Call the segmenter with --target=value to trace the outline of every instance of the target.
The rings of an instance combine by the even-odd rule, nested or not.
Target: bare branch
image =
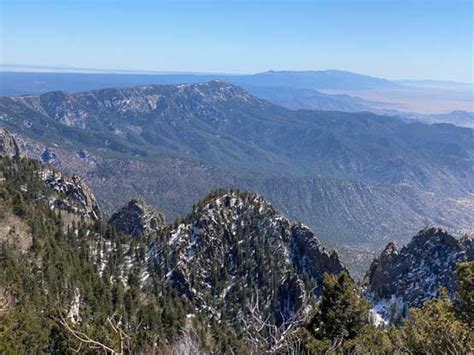
[[[132,338],[121,328],[121,317],[119,317],[117,322],[115,319],[117,315],[116,313],[113,314],[107,318],[107,322],[114,332],[118,338],[119,349],[118,351],[107,345],[90,337],[85,333],[72,328],[68,323],[66,319],[61,315],[60,319],[56,319],[58,323],[66,329],[73,337],[79,341],[79,345],[78,349],[70,349],[79,354],[82,344],[86,345],[94,349],[102,349],[105,353],[109,353],[115,355],[124,355],[124,349],[128,347],[128,341]]]
[[[243,317],[244,329],[246,333],[246,341],[252,348],[250,353],[273,353],[284,350],[288,353],[297,353],[301,343],[295,333],[298,328],[306,321],[304,312],[301,310],[288,319],[284,319],[284,315],[280,313],[283,320],[280,327],[270,321],[271,315],[264,316],[259,303],[258,290],[256,290],[254,296],[253,294],[247,312],[250,317]]]
[[[107,353],[116,354],[120,354],[110,347],[100,342],[90,338],[88,335],[82,332],[72,329],[62,315],[61,317],[58,321],[68,332],[80,342],[87,345],[102,349]]]

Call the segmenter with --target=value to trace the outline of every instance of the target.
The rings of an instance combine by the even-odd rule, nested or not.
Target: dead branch
[[[13,299],[12,291],[7,290],[3,292],[0,292],[0,315],[1,315],[7,312],[9,309]]]
[[[297,353],[301,343],[295,333],[300,326],[306,322],[306,318],[302,309],[287,320],[282,316],[283,321],[280,326],[270,322],[271,315],[264,317],[259,302],[258,291],[256,291],[255,296],[253,294],[248,309],[249,319],[244,316],[243,320],[247,343],[251,345],[253,353],[275,353],[284,350],[289,354]]]
[[[108,324],[116,335],[118,339],[119,349],[118,351],[112,347],[94,339],[93,339],[83,332],[77,330],[70,326],[66,319],[61,315],[59,319],[56,319],[58,323],[72,335],[75,339],[79,341],[79,349],[71,349],[77,353],[80,351],[82,345],[86,345],[93,349],[102,349],[105,353],[109,353],[115,355],[124,355],[124,349],[128,347],[128,341],[131,339],[129,335],[125,333],[121,326],[121,317],[119,317],[118,322],[115,318],[117,316],[115,312],[114,314],[106,319]]]

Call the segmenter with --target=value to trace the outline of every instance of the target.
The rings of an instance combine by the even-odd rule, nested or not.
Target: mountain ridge
[[[244,87],[256,96],[291,109],[316,109],[354,112],[367,111],[404,117],[420,116],[427,113],[444,113],[461,109],[471,111],[472,86],[455,84],[453,92],[453,85],[428,85],[421,83],[388,80],[361,74],[336,70],[322,71],[284,71],[229,75],[225,74],[159,73],[138,74],[134,73],[70,73],[16,72],[0,71],[0,79],[3,84],[0,88],[0,96],[35,94],[60,90],[68,92],[77,92],[115,87],[125,87],[154,84],[166,84],[199,83],[219,79]],[[415,96],[420,102],[414,101]],[[456,123],[463,124],[460,120]]]
[[[437,224],[452,230],[462,230],[472,225],[469,207],[472,203],[473,131],[448,125],[426,125],[368,113],[344,113],[301,110],[291,111],[256,98],[231,84],[215,82],[209,84],[166,86],[145,86],[140,89],[118,89],[102,90],[81,94],[47,95],[40,98],[0,98],[0,113],[3,125],[21,136],[28,154],[81,174],[92,183],[108,213],[136,195],[151,196],[151,203],[163,208],[170,219],[186,213],[194,202],[211,190],[222,187],[246,189],[261,193],[294,219],[305,220],[326,240],[350,240],[366,243],[381,239],[380,246],[393,237],[404,238],[427,224]],[[106,181],[121,181],[127,194],[123,197],[115,196]],[[37,105],[42,100],[42,107],[32,110],[32,101]],[[285,198],[280,191],[286,191],[292,199]],[[177,195],[177,188],[187,193]],[[325,225],[326,231],[317,230]]]

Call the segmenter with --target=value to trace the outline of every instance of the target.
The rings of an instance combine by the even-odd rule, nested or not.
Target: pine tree
[[[325,274],[323,279],[322,296],[318,311],[311,321],[308,328],[311,333],[316,339],[323,340],[329,339],[331,342],[354,338],[359,332],[362,327],[368,323],[369,317],[369,304],[361,295],[360,291],[345,270],[338,276]]]
[[[458,265],[457,270],[457,285],[458,287],[456,295],[456,299],[455,303],[458,313],[460,319],[466,323],[474,330],[474,262],[466,262]]]
[[[472,353],[474,350],[474,335],[469,327],[464,323],[457,319],[453,304],[448,298],[446,289],[440,290],[441,298],[430,300],[420,308],[411,309],[410,314],[400,330],[401,338],[402,342],[397,347],[406,349],[411,353],[427,353],[431,354],[458,353]]]

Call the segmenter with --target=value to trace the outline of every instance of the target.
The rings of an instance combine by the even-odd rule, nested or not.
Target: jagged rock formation
[[[231,191],[217,191],[201,201],[185,219],[166,233],[158,237],[152,246],[150,251],[158,271],[182,294],[196,303],[199,309],[204,310],[220,321],[224,319],[238,320],[247,318],[252,303],[258,303],[264,317],[270,316],[273,322],[281,323],[289,319],[311,302],[324,272],[337,273],[344,269],[336,253],[329,254],[313,233],[305,225],[291,222],[279,213],[259,195],[248,193],[240,193]]]
[[[53,166],[58,163],[58,157],[56,153],[49,147],[45,149],[41,155],[41,159],[43,162]]]
[[[393,243],[389,243],[378,259],[374,260],[366,276],[367,289],[372,295],[375,302],[383,300],[397,299],[410,307],[419,306],[427,300],[437,296],[440,287],[446,288],[452,297],[456,289],[456,265],[461,262],[474,261],[474,247],[472,237],[455,238],[445,231],[437,228],[428,228],[419,232],[408,245],[398,251]]]
[[[84,323],[89,329],[94,323],[104,326],[104,318],[112,316],[110,289],[120,289],[122,297],[118,301],[123,305],[123,290],[128,291],[132,285],[131,278],[139,279],[146,266],[143,262],[146,254],[146,245],[138,243],[129,246],[130,239],[118,234],[103,221],[90,189],[78,177],[71,177],[46,167],[37,161],[0,157],[0,170],[3,178],[0,182],[0,271],[0,322],[2,326],[0,333],[0,352],[21,353],[44,352],[48,345],[48,336],[52,327],[56,328],[61,319],[73,327],[81,327]],[[22,327],[22,321],[16,317],[19,313],[25,314],[25,318],[39,325],[35,329],[23,330],[38,342],[45,341],[36,348],[32,344],[4,334],[12,329],[8,324]],[[135,282],[135,290],[140,291],[140,297],[152,297]],[[136,311],[144,305],[133,297],[130,301]],[[179,317],[171,314],[172,319],[178,328]],[[69,352],[70,348],[62,348],[59,352]],[[130,318],[126,319],[130,325],[135,321]],[[95,218],[95,223],[86,223]],[[161,301],[154,297],[155,304]],[[159,313],[155,319],[161,320]],[[17,330],[11,330],[16,335]]]
[[[42,180],[51,188],[54,193],[41,197],[48,199],[51,208],[56,208],[68,212],[90,218],[97,221],[101,216],[101,211],[98,205],[95,197],[88,185],[79,177],[75,175],[70,176],[57,170],[41,166],[37,172]],[[23,156],[22,150],[16,139],[8,132],[4,129],[0,129],[0,157],[5,157],[10,158]],[[51,150],[45,150],[43,154],[49,158],[44,162],[49,162],[55,155]],[[20,189],[28,191],[28,184],[20,186]],[[4,173],[0,170],[0,176]]]
[[[20,147],[14,138],[9,132],[4,129],[0,127],[0,156],[13,157],[17,156],[18,157],[22,156],[22,152]]]
[[[47,168],[43,168],[40,173],[42,180],[56,192],[60,195],[56,198],[50,198],[50,204],[52,207],[76,214],[79,214],[97,221],[101,216],[101,211],[98,205],[95,197],[88,185],[79,177],[75,175],[69,176],[58,171]]]
[[[143,199],[140,198],[131,200],[128,204],[112,215],[109,221],[109,223],[115,226],[120,232],[134,236],[140,236],[149,234],[156,231],[165,225],[165,219],[164,215],[158,212],[151,206],[145,203]]]

